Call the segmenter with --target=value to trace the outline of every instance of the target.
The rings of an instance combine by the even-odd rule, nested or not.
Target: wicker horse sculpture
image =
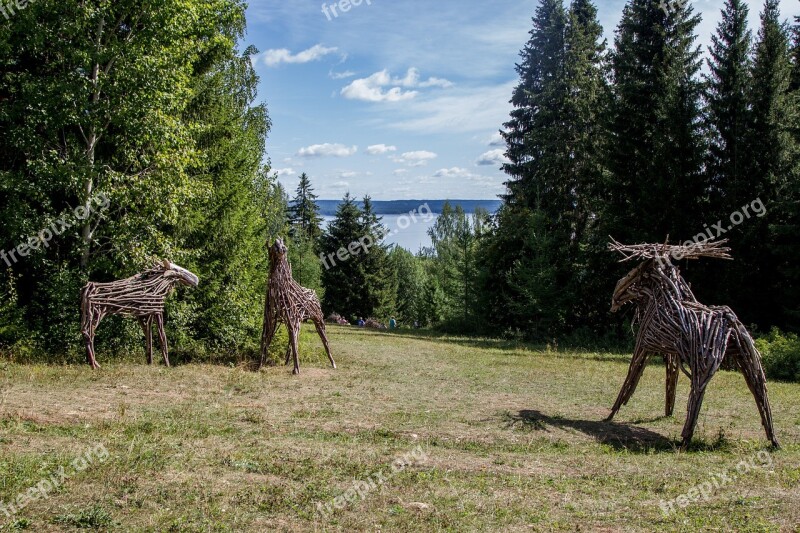
[[[730,259],[729,248],[723,246],[727,241],[713,241],[687,246],[679,246],[646,244],[627,246],[613,240],[608,248],[625,256],[621,261],[642,260],[640,264],[618,282],[612,300],[611,312],[615,312],[629,302],[635,307],[634,322],[639,324],[633,356],[626,379],[607,420],[611,420],[634,393],[649,356],[660,354],[666,361],[666,416],[673,413],[679,368],[691,381],[686,420],[682,433],[682,450],[687,448],[693,435],[707,385],[723,363],[741,371],[756,402],[766,434],[773,446],[778,447],[778,442],[774,434],[771,410],[760,355],[748,331],[730,308],[722,306],[706,306],[698,302],[677,268],[670,262],[670,257],[692,259],[703,257]]]
[[[97,328],[103,318],[107,315],[119,315],[137,318],[145,334],[147,362],[152,365],[152,324],[155,319],[165,365],[169,367],[167,340],[164,329],[164,302],[177,285],[196,287],[200,281],[197,276],[187,270],[165,260],[162,264],[129,278],[106,283],[89,282],[82,290],[81,296],[82,324],[82,332],[86,345],[88,363],[95,369],[101,368],[95,360],[94,339]]]
[[[289,343],[286,354],[286,365],[293,354],[294,362],[293,374],[299,374],[299,364],[298,343],[301,323],[308,319],[312,320],[321,339],[331,364],[335,370],[336,365],[332,357],[326,332],[324,318],[319,300],[314,291],[303,287],[293,279],[291,266],[287,259],[287,248],[282,239],[278,238],[269,250],[270,268],[268,287],[265,302],[264,322],[261,345],[261,359],[259,368],[265,365],[269,346],[281,322],[286,325],[289,337]]]

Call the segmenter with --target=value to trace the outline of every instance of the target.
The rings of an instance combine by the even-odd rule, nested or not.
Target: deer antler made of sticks
[[[726,246],[728,240],[697,242],[685,245],[669,245],[668,240],[663,244],[647,244],[625,245],[610,237],[610,242],[607,249],[620,253],[624,257],[619,262],[625,262],[633,260],[642,260],[672,257],[679,260],[684,259],[698,259],[702,257],[732,260],[730,253],[731,249]]]
[[[635,322],[639,323],[633,356],[626,379],[608,418],[609,421],[631,397],[646,366],[647,359],[654,355],[662,355],[666,364],[666,399],[665,414],[670,417],[674,407],[679,368],[691,379],[691,388],[683,432],[682,449],[688,447],[696,425],[707,385],[726,358],[729,365],[741,371],[756,402],[768,439],[777,447],[761,357],[749,332],[729,307],[704,305],[697,301],[679,270],[669,259],[697,259],[703,257],[731,259],[726,240],[688,243],[682,246],[668,244],[668,239],[662,244],[623,245],[612,238],[607,248],[623,255],[621,262],[637,260],[642,262],[617,282],[612,299],[612,313],[628,303],[635,307]]]

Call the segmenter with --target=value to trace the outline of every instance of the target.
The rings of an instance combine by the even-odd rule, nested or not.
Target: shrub
[[[764,368],[768,377],[772,379],[800,382],[800,339],[796,334],[790,333],[785,334],[774,327],[767,336],[755,340],[756,345],[762,355]]]

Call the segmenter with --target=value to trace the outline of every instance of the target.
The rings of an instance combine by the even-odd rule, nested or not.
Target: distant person
[[[390,321],[389,322],[389,329],[392,330],[396,329],[397,325],[397,323],[395,319],[395,317],[391,317]]]
[[[365,327],[366,323],[363,318],[364,317],[360,317],[357,323],[358,327]]]
[[[417,321],[414,322],[414,327],[415,329],[419,329],[420,327],[420,323]]]

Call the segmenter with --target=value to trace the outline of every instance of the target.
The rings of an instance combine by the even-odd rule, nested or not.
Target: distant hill
[[[436,214],[441,213],[444,203],[448,201],[452,206],[459,205],[468,213],[473,213],[476,208],[480,207],[492,213],[496,212],[499,208],[501,204],[501,200],[401,200],[381,201],[373,200],[373,205],[377,215],[397,215],[406,214],[415,210],[419,211],[420,207],[427,204],[431,211]],[[341,200],[318,200],[317,203],[320,208],[320,214],[324,216],[334,216]],[[362,202],[357,202],[360,206]]]

